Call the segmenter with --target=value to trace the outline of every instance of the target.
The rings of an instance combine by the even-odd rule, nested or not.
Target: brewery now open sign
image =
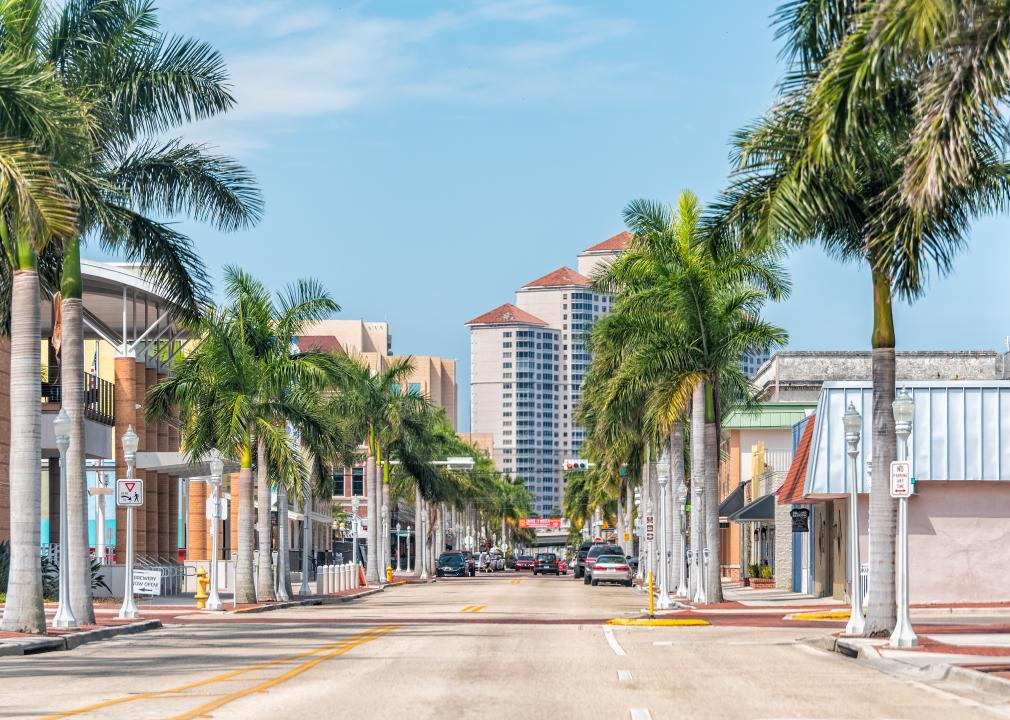
[[[809,532],[809,523],[808,525],[810,510],[805,508],[795,508],[790,511],[790,514],[792,522],[792,532]]]

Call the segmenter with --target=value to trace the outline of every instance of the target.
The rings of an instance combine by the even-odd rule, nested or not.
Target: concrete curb
[[[381,586],[368,589],[360,593],[348,596],[323,596],[302,600],[282,602],[259,606],[255,606],[228,611],[227,614],[243,614],[260,613],[299,607],[327,605],[351,601],[384,591],[387,586]]]
[[[947,663],[937,663],[919,667],[891,658],[885,658],[871,646],[859,645],[832,636],[800,640],[811,646],[844,655],[879,671],[922,682],[933,683],[948,681],[958,683],[979,691],[1002,698],[1010,699],[1010,680],[979,671]]]
[[[0,656],[22,655],[31,655],[54,651],[71,650],[84,644],[108,639],[122,635],[128,635],[161,628],[162,624],[161,620],[152,619],[130,624],[103,627],[91,630],[59,637],[46,637],[17,640],[0,644]]]

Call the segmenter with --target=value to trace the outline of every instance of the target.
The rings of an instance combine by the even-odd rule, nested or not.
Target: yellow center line
[[[399,627],[394,625],[385,627],[373,634],[362,638],[319,657],[314,658],[278,676],[255,685],[232,693],[207,703],[193,710],[171,718],[171,720],[193,720],[234,701],[255,693],[263,692],[297,676],[328,660],[343,654],[354,648],[375,640]]]
[[[198,681],[187,683],[170,689],[136,694],[97,703],[83,707],[46,716],[41,720],[58,720],[117,705],[140,700],[161,698],[219,682],[223,682],[244,674],[295,661],[346,645],[380,632],[383,628],[375,627],[339,641],[288,656],[255,664]]]
[[[469,605],[461,609],[461,612],[471,612],[472,610],[475,606],[471,605]]]
[[[477,606],[473,606],[473,608],[468,612],[475,613],[476,613],[480,611],[486,607],[486,605],[479,605]]]

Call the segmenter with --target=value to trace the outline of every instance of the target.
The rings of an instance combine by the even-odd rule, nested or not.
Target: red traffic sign
[[[144,505],[144,481],[139,479],[117,479],[116,490],[116,506],[137,507]]]

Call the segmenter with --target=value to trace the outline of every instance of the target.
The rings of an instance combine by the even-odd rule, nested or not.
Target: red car
[[[534,558],[530,556],[518,556],[515,562],[515,571],[532,571],[534,567]]]
[[[564,560],[559,560],[558,563],[559,570],[562,575],[567,575],[568,569],[568,563]]]

